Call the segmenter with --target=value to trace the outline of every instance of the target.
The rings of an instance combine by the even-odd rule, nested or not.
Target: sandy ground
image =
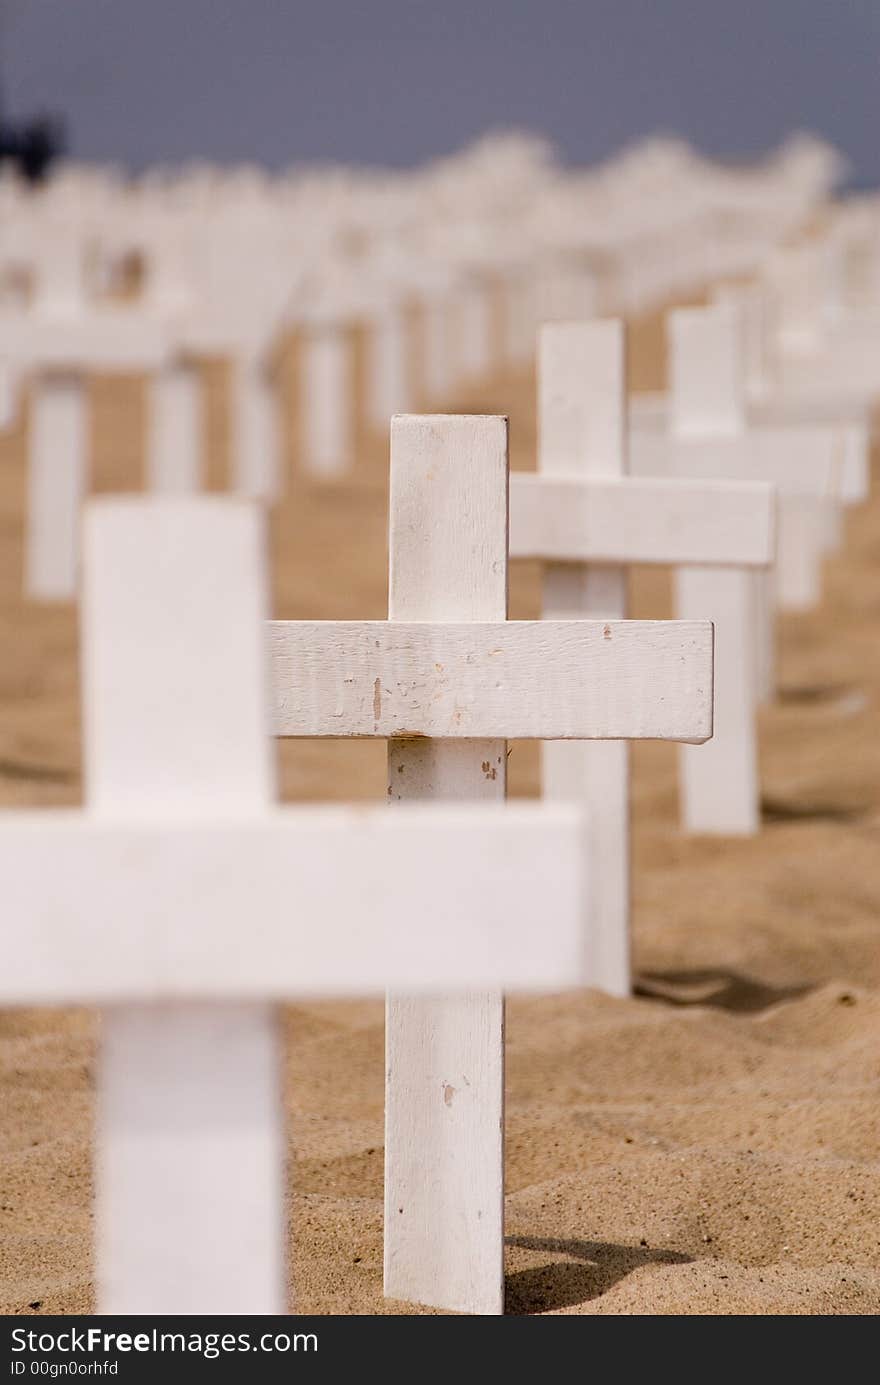
[[[880,490],[872,504],[849,516],[844,550],[828,564],[822,608],[780,624],[780,700],[761,717],[765,825],[756,840],[686,839],[677,831],[675,749],[650,743],[636,747],[634,757],[636,999],[616,1002],[587,992],[509,1003],[507,1311],[515,1313],[854,1313],[880,1310],[880,952],[878,948],[880,729]],[[381,1004],[295,1006],[286,1013],[292,1283],[300,1312],[367,1313],[418,1311],[381,1299],[383,1025]],[[0,1305],[5,1313],[90,1311],[92,1079],[98,1022],[91,1012],[0,1012]],[[19,596],[24,502],[24,426],[0,442],[0,805],[75,804],[81,795],[75,612],[24,604]],[[382,617],[385,613],[386,440],[364,437],[356,480],[320,488],[297,477],[293,431],[289,428],[290,495],[273,520],[275,614],[281,617]],[[384,746],[343,742],[281,745],[281,779],[285,799],[380,798],[384,791]],[[139,382],[101,382],[94,387],[95,487],[106,490],[139,486],[143,395]],[[534,443],[533,380],[509,375],[448,403],[450,407],[511,413],[514,465],[530,467]],[[227,464],[223,369],[207,369],[210,479],[220,485]],[[631,342],[632,384],[645,389],[661,382],[657,320],[638,325]],[[669,615],[669,582],[663,573],[636,572],[633,579],[633,615]],[[537,747],[517,743],[510,758],[513,793],[537,791]],[[537,614],[536,571],[526,568],[513,575],[511,616]],[[286,394],[296,357],[286,360]],[[13,946],[16,919],[5,920]]]

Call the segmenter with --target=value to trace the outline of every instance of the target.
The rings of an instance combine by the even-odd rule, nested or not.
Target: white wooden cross
[[[779,490],[777,558],[772,572],[757,576],[752,614],[755,636],[756,693],[760,701],[770,701],[775,694],[775,608],[806,610],[820,599],[822,562],[838,525],[848,474],[853,479],[856,458],[848,443],[848,431],[835,425],[748,427],[744,382],[745,366],[740,316],[735,306],[722,304],[712,308],[677,310],[668,318],[668,348],[671,382],[670,405],[671,434],[695,447],[705,444],[725,451],[731,439],[753,450],[762,475],[781,466],[777,477]],[[678,574],[678,595],[691,613],[708,590],[699,575]],[[698,763],[707,777],[711,772],[707,757]],[[690,774],[700,776],[692,760]]]
[[[539,333],[538,474],[513,473],[510,492],[510,557],[540,559],[543,564],[543,608],[548,618],[624,618],[627,614],[627,568],[630,563],[706,565],[736,574],[768,566],[773,558],[774,492],[766,483],[627,477],[625,337],[621,320],[547,323]],[[615,995],[630,993],[629,900],[630,874],[628,745],[624,740],[574,744],[550,741],[543,746],[543,791],[548,798],[582,802],[586,810],[593,896],[588,902],[595,983]],[[727,740],[743,774],[750,770],[757,819],[756,738],[749,672],[753,645],[751,624],[719,610],[715,644],[716,698],[713,740]],[[720,778],[714,787],[724,813],[740,812],[738,799],[725,811],[723,800],[737,785]]]
[[[97,1004],[103,1007],[97,1080],[98,1312],[114,1314],[266,1314],[286,1311],[283,1168],[286,1146],[280,1091],[280,1047],[275,1004],[295,997],[379,993],[388,984],[408,994],[489,988],[558,989],[584,982],[581,825],[575,810],[534,805],[412,805],[392,815],[385,807],[277,808],[269,724],[261,515],[247,505],[226,499],[132,500],[93,501],[86,509],[82,611],[86,809],[0,814],[0,856],[6,916],[16,927],[0,976],[0,1005]],[[442,1279],[447,1246],[424,1247]]]
[[[810,396],[836,408],[857,407],[874,398],[880,389],[880,368],[877,363],[878,318],[848,319],[839,312],[840,304],[835,302],[834,248],[828,240],[816,239],[777,249],[762,265],[762,286],[769,301],[771,362],[775,385],[783,397],[796,402]]]
[[[506,794],[507,739],[655,738],[702,741],[712,733],[712,631],[710,622],[507,621],[508,455],[506,418],[466,416],[401,416],[392,421],[389,622],[278,622],[271,633],[276,735],[285,736],[360,736],[388,738],[388,795],[393,805],[412,800],[502,801]],[[457,1310],[491,1314],[503,1309],[503,999],[500,991],[476,987],[470,996],[449,999],[438,977],[437,998],[416,1000],[401,988],[389,998],[386,1021],[385,1291],[391,1297]],[[412,928],[424,928],[424,888],[412,888]]]
[[[774,608],[806,609],[819,599],[822,555],[840,546],[842,507],[861,504],[868,497],[870,484],[870,419],[866,409],[849,408],[812,396],[790,399],[774,391],[764,358],[764,304],[758,286],[719,287],[714,299],[721,312],[686,311],[670,320],[670,359],[673,393],[638,396],[631,402],[630,419],[635,433],[670,431],[673,419],[691,438],[714,438],[728,456],[728,437],[751,438],[758,455],[774,467],[787,456],[803,469],[798,477],[789,468],[775,474],[781,485],[778,557],[772,574],[758,581],[756,673],[760,700],[771,700],[775,691],[775,645]],[[822,454],[833,456],[831,478]]]
[[[0,316],[0,354],[15,362],[16,371],[31,380],[31,410],[28,449],[28,487],[24,587],[26,595],[39,601],[70,600],[76,591],[79,556],[80,508],[88,487],[89,461],[87,388],[89,375],[98,371],[119,373],[150,372],[150,406],[148,415],[147,484],[153,493],[197,491],[199,482],[198,434],[200,425],[196,387],[189,364],[173,356],[162,324],[136,310],[107,308],[68,318],[41,318],[28,312]]]
[[[681,568],[676,573],[677,613],[689,617],[714,611],[719,619],[750,624],[754,632],[752,693],[735,711],[732,682],[719,675],[718,698],[731,694],[730,716],[751,724],[754,698],[768,697],[773,680],[773,596],[785,605],[802,604],[815,596],[822,554],[827,544],[828,508],[836,505],[840,487],[841,458],[840,437],[835,428],[816,426],[745,429],[742,419],[742,393],[737,385],[740,357],[731,347],[731,318],[727,308],[675,310],[668,319],[671,385],[669,434],[635,428],[631,434],[631,468],[638,474],[762,480],[776,484],[779,498],[776,559],[772,597],[766,579],[704,567]],[[726,834],[752,833],[759,827],[754,765],[745,766],[737,749],[718,735],[705,755],[686,748],[681,751],[683,820],[689,831]],[[729,787],[724,798],[719,797],[717,786],[722,778]]]

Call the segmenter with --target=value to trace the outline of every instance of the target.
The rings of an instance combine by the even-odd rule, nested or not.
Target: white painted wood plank
[[[265,656],[261,628],[265,604],[261,525],[252,508],[206,499],[198,501],[118,501],[94,503],[87,513],[83,594],[85,776],[88,810],[96,821],[187,821],[205,817],[261,815],[273,796],[273,776],[266,722]],[[99,1311],[111,1314],[280,1313],[284,1308],[282,1155],[284,1143],[277,1075],[278,1042],[273,1011],[264,1003],[211,1006],[169,1003],[137,1009],[116,1006],[104,1015],[97,1082],[99,1153],[97,1171]]]
[[[457,378],[454,363],[453,320],[453,306],[448,295],[438,297],[432,296],[425,301],[422,312],[422,342],[424,385],[428,401],[434,403],[442,402],[448,397],[454,387]]]
[[[699,612],[715,622],[715,708],[712,747],[707,756],[690,755],[686,746],[679,751],[682,814],[685,830],[696,832],[750,834],[759,830],[759,787],[756,734],[758,589],[755,574],[738,567],[680,567],[676,574],[677,614]],[[699,449],[708,463],[715,467],[730,448],[746,447],[746,459],[726,474],[741,478],[744,464],[754,466],[755,434],[744,432],[744,391],[739,336],[733,310],[717,307],[670,314],[669,324],[670,370],[673,382],[670,443],[688,450]],[[675,454],[672,468],[680,474],[695,475],[690,458],[683,464]],[[770,460],[779,462],[779,446],[770,448]],[[706,360],[712,351],[718,359]]]
[[[341,476],[350,470],[354,455],[351,341],[342,325],[332,325],[312,328],[303,337],[300,400],[300,415],[302,422],[303,468],[306,474],[321,478]]]
[[[866,499],[870,490],[870,426],[868,420],[855,414],[847,415],[805,397],[803,401],[789,401],[771,396],[750,404],[747,425],[750,434],[760,433],[759,447],[768,448],[773,433],[780,449],[792,444],[797,448],[802,442],[804,429],[819,427],[823,430],[819,445],[825,446],[827,439],[823,431],[830,428],[836,435],[836,445],[840,451],[838,478],[839,498],[846,505],[858,504]],[[632,397],[629,408],[630,425],[634,434],[649,432],[664,434],[669,427],[670,413],[668,396],[662,393],[644,393]],[[648,467],[653,450],[639,441],[637,454]],[[796,430],[792,438],[790,429]]]
[[[384,1283],[386,1296],[469,1313],[501,1314],[504,1304],[504,1001],[500,990],[484,991],[476,984],[472,994],[425,999],[390,994],[386,1010],[385,1236]],[[399,621],[505,622],[507,612],[507,419],[500,418],[422,416],[392,420],[389,538],[389,635]],[[506,746],[491,718],[486,728],[465,730],[463,666],[436,655],[434,673],[454,695],[444,735],[473,736],[473,741],[445,746],[426,740],[392,739],[387,751],[390,802],[448,799],[496,803],[506,796]],[[410,714],[429,712],[418,692],[376,665],[374,649],[369,656],[377,696],[375,725],[382,723],[381,690],[407,688]],[[425,928],[422,889],[412,890],[413,928],[421,937]],[[472,695],[482,698],[493,675],[485,663]],[[418,729],[394,717],[390,728]]]
[[[740,326],[737,312],[731,305],[675,309],[667,316],[670,386],[670,423],[677,437],[736,436],[745,429],[745,371]]]
[[[9,362],[0,359],[0,430],[5,430],[13,423],[18,405],[18,398],[19,386],[18,375]]]
[[[232,362],[231,394],[233,439],[231,475],[233,493],[239,496],[270,502],[278,498],[281,488],[277,406],[273,381],[261,358],[244,355]]]
[[[839,495],[841,479],[838,439],[833,427],[805,426],[786,430],[785,447],[782,452],[778,429],[761,427],[749,430],[746,435],[712,438],[676,438],[641,430],[634,431],[630,439],[631,472],[640,476],[675,476],[718,480],[763,481],[787,490],[810,494]]]
[[[626,395],[624,326],[620,320],[549,322],[540,330],[538,353],[538,465],[541,482],[612,477],[618,484],[627,471],[625,419]],[[591,888],[585,921],[591,949],[591,965],[598,987],[613,995],[627,995],[631,986],[630,937],[630,861],[629,746],[623,738],[602,743],[554,743],[546,739],[542,745],[542,788],[546,799],[580,803],[587,819],[586,858]],[[545,622],[553,618],[602,617],[602,639],[612,628],[631,629],[627,623],[616,627],[611,622],[627,615],[627,572],[618,565],[576,565],[549,562],[543,571],[542,606]],[[651,689],[644,685],[636,696],[643,703],[652,701]]]
[[[780,495],[778,522],[779,536],[779,556],[775,577],[776,600],[781,610],[804,611],[812,608],[820,601],[823,558],[828,548],[828,510],[837,508],[828,498],[801,494]]]
[[[755,573],[755,683],[757,703],[765,705],[773,700],[776,690],[776,577],[774,568]]]
[[[41,601],[66,601],[76,596],[80,548],[80,511],[88,480],[86,384],[80,374],[39,374],[34,378],[31,397],[31,417],[28,456],[28,490],[24,589],[26,597]]]
[[[200,380],[195,365],[186,361],[178,361],[153,375],[150,380],[147,449],[147,490],[154,495],[180,496],[193,495],[200,490],[202,478],[201,424],[202,420]]]
[[[458,311],[458,360],[457,367],[459,375],[469,381],[482,379],[491,372],[493,365],[492,351],[493,339],[492,323],[493,313],[493,300],[489,284],[480,280],[474,280],[463,285],[455,295]]]
[[[509,808],[469,804],[401,804],[399,811],[331,806],[275,809],[264,817],[164,823],[95,822],[78,812],[48,811],[0,815],[0,860],[8,918],[28,921],[0,973],[0,1003],[15,1004],[267,1000],[380,993],[388,986],[424,994],[490,986],[537,992],[588,983],[581,893],[582,820],[573,807],[513,803]],[[419,897],[418,927],[413,926],[413,898]]]
[[[370,423],[376,430],[387,431],[392,414],[403,411],[410,407],[409,361],[407,347],[406,316],[400,303],[390,303],[375,315],[369,326],[367,354],[367,399]]]
[[[733,835],[753,834],[759,827],[759,789],[755,711],[756,674],[754,664],[755,574],[735,569],[690,567],[676,569],[676,608],[681,617],[712,619],[716,627],[714,736],[702,746],[683,745],[679,751],[683,825],[688,832]]]
[[[61,373],[100,371],[126,373],[158,369],[167,358],[169,349],[167,331],[159,319],[125,308],[93,311],[68,317],[41,317],[32,312],[4,313],[0,318],[0,355],[15,361],[24,369],[40,369]]]
[[[396,622],[269,622],[268,633],[272,674],[273,734],[294,737],[487,738],[492,730],[505,739],[560,739],[647,738],[700,741],[711,735],[712,628],[709,622],[590,620],[481,622],[447,624]],[[423,544],[426,573],[435,560]],[[451,609],[452,599],[437,606]]]
[[[645,564],[655,563],[766,566],[773,561],[775,546],[775,491],[763,482],[698,481],[683,479],[628,478],[617,481],[589,476],[581,479],[517,473],[510,477],[510,557],[542,559],[566,563]]]

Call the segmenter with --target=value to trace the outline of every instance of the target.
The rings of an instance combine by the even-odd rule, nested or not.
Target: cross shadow
[[[765,824],[824,821],[845,823],[859,821],[867,815],[867,809],[862,805],[843,805],[818,801],[788,802],[784,800],[761,796],[761,820]]]
[[[757,1013],[785,1001],[797,998],[812,989],[810,985],[773,986],[733,971],[717,969],[642,972],[636,980],[634,993],[678,1007],[707,1006],[743,1014]]]
[[[669,1265],[691,1263],[694,1257],[674,1251],[599,1242],[512,1236],[506,1238],[506,1244],[531,1250],[572,1257],[568,1260],[553,1262],[507,1275],[505,1279],[505,1313],[515,1315],[535,1314],[587,1302],[600,1297],[628,1274],[645,1265]]]

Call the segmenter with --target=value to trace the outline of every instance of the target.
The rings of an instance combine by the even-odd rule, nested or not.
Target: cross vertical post
[[[757,585],[751,572],[720,566],[677,567],[675,577],[677,616],[682,619],[707,618],[715,621],[715,718],[713,739],[702,746],[682,745],[679,755],[683,823],[688,832],[747,835],[759,830],[758,754],[755,711],[757,686],[755,625],[758,618]],[[730,350],[731,309],[676,309],[669,317],[669,343],[672,390],[671,417],[673,435],[683,437],[714,435],[711,410],[717,411],[719,436],[729,435],[736,425],[737,405],[728,395],[742,375]]]
[[[232,361],[233,454],[231,461],[232,490],[237,496],[271,502],[279,497],[281,489],[277,409],[275,389],[271,372],[260,352],[244,351]]]
[[[201,499],[197,501],[113,501],[94,505],[87,514],[83,587],[84,723],[87,811],[96,821],[145,823],[259,816],[275,794],[266,722],[265,599],[259,513],[249,507]],[[284,1312],[282,1150],[283,1146],[275,1010],[263,1003],[198,1003],[172,1000],[164,1004],[119,1005],[104,1011],[98,1074],[98,1222],[99,1312],[106,1314],[272,1314]]]
[[[479,1314],[503,1313],[504,1137],[504,1001],[500,992],[423,999],[389,996],[386,1015],[385,1292],[390,1297]],[[391,440],[389,621],[500,621],[507,617],[507,419],[500,417],[407,416],[393,419]],[[480,801],[504,800],[506,789],[506,741],[497,739],[448,741],[406,737],[405,726],[387,748],[390,802],[446,799]],[[375,679],[375,707],[381,708],[382,677]],[[418,899],[413,899],[413,928],[419,927]]]
[[[538,371],[539,473],[550,476],[620,477],[626,475],[626,400],[624,330],[622,321],[548,322],[540,331]],[[593,950],[591,970],[598,986],[614,995],[627,995],[630,990],[629,902],[629,745],[624,739],[586,742],[544,741],[541,746],[543,791],[548,799],[581,801],[590,825],[591,865],[590,937]],[[548,619],[625,618],[627,613],[627,570],[619,565],[548,563],[543,566],[543,616]]]
[[[78,371],[39,371],[32,380],[28,472],[28,510],[26,528],[25,595],[38,600],[68,600],[76,590],[79,566],[80,509],[87,485],[88,465],[87,432],[87,397],[85,380]]]
[[[197,367],[192,360],[179,358],[167,363],[153,374],[150,381],[147,451],[147,491],[157,495],[192,495],[200,490],[202,478],[201,433],[201,392]]]

